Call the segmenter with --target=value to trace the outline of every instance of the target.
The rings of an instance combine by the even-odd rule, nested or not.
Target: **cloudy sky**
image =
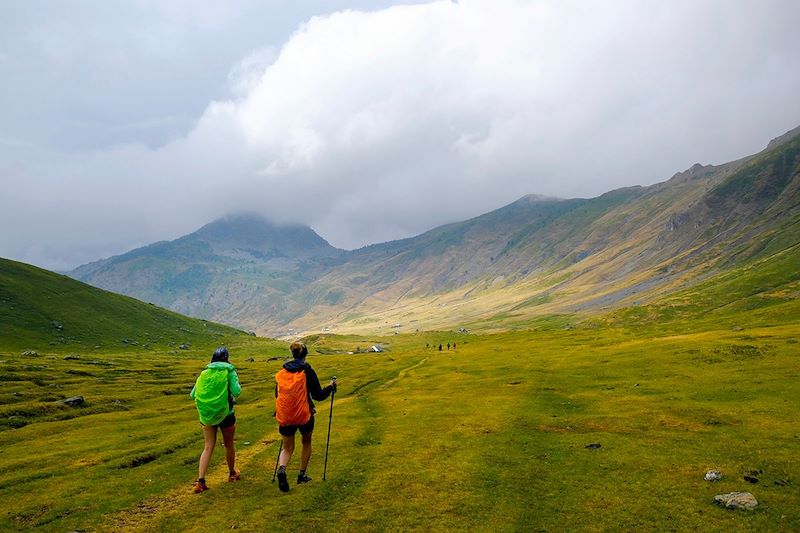
[[[368,0],[203,1],[197,0],[61,1],[5,0],[0,5],[0,256],[64,270],[158,240],[173,239],[229,212],[256,211],[277,220],[308,223],[334,245],[347,248],[413,235],[441,224],[487,212],[529,193],[563,197],[592,197],[617,187],[662,181],[695,163],[721,163],[761,150],[770,139],[800,124],[800,2],[793,0],[640,1],[486,0],[411,2]]]

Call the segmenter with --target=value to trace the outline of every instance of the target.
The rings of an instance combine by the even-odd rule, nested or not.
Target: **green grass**
[[[669,328],[685,331],[701,331],[723,327],[734,328],[766,327],[800,322],[800,271],[796,268],[800,257],[800,243],[748,265],[732,269],[695,286],[668,296],[653,304],[622,309],[602,319],[604,325],[610,324],[641,328],[656,332]],[[597,322],[593,318],[588,324]]]
[[[9,353],[0,356],[0,375],[14,375],[1,396],[3,412],[28,408],[25,427],[0,431],[0,496],[8,503],[0,524],[3,529],[189,531],[230,529],[279,531],[386,531],[419,530],[540,531],[669,530],[788,531],[800,529],[799,452],[800,346],[796,324],[770,328],[653,335],[625,328],[524,331],[481,336],[440,332],[379,338],[320,336],[313,339],[310,360],[323,380],[336,373],[341,383],[335,402],[327,482],[321,476],[329,402],[320,403],[311,472],[314,482],[282,495],[270,481],[277,451],[272,378],[286,346],[248,337],[230,347],[244,390],[237,412],[237,448],[243,481],[227,485],[222,449],[215,451],[207,494],[190,494],[203,440],[187,392],[209,355],[195,352],[159,361],[129,353],[106,354],[104,366],[63,359],[60,353],[32,357]],[[711,504],[715,493],[750,489],[762,504],[752,513],[726,511]],[[73,418],[59,419],[61,411],[35,410],[59,395],[85,394],[88,404]],[[382,341],[388,351],[378,354],[346,354],[357,347]],[[724,480],[712,485],[701,478],[711,468],[723,470]],[[441,352],[424,346],[456,340],[458,349]],[[762,471],[758,485],[747,484],[741,477],[752,469]],[[92,375],[68,374],[71,369]]]
[[[321,479],[329,402],[320,402],[310,483],[282,495],[271,480],[278,443],[274,411],[273,378],[288,351],[286,343],[247,336],[236,330],[183,317],[34,268],[0,261],[0,497],[6,504],[0,519],[1,530],[76,531],[214,531],[233,528],[248,531],[627,531],[631,530],[800,531],[800,464],[797,459],[800,448],[800,310],[794,252],[790,250],[707,281],[653,305],[629,308],[606,316],[551,315],[529,319],[497,315],[483,327],[505,332],[480,334],[440,331],[382,337],[315,335],[308,338],[311,361],[323,381],[338,375],[327,482]],[[222,449],[216,450],[208,480],[212,490],[197,496],[190,491],[203,441],[189,390],[216,345],[227,343],[244,389],[237,408],[237,460],[244,479],[228,485]],[[712,504],[715,493],[750,490],[761,503],[753,512],[730,512]],[[702,478],[711,468],[723,471],[724,479],[713,485]],[[76,394],[86,398],[83,407],[69,407],[58,402]],[[356,353],[376,344],[384,346],[384,353]],[[176,342],[189,342],[190,350],[175,350]],[[757,471],[758,485],[742,479]],[[459,347],[438,351],[450,341]],[[296,474],[297,456],[289,472]]]
[[[7,349],[39,351],[58,347],[82,352],[97,353],[136,350],[146,353],[174,350],[185,343],[197,348],[223,344],[246,334],[233,328],[205,321],[189,318],[150,304],[95,288],[61,275],[18,262],[0,258],[0,346]]]

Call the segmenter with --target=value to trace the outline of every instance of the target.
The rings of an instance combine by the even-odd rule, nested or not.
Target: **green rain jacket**
[[[209,426],[219,425],[229,414],[234,414],[233,402],[232,398],[240,396],[241,388],[235,367],[230,363],[218,361],[208,364],[198,378],[195,385],[190,393],[190,397],[195,400],[201,424]]]

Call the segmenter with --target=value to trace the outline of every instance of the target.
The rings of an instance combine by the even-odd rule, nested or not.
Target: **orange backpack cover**
[[[303,425],[309,422],[311,414],[307,397],[307,389],[305,372],[290,372],[282,368],[275,376],[278,387],[278,394],[276,400],[276,418],[281,426],[296,425]]]

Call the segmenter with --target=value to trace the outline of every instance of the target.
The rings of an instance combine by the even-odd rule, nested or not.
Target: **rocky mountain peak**
[[[333,253],[339,251],[306,225],[287,223],[277,223],[257,214],[245,213],[243,214],[231,214],[216,220],[202,227],[189,237],[208,243],[216,251],[237,250],[293,256],[314,255]]]
[[[800,125],[782,135],[771,140],[764,151],[768,151],[777,147],[786,142],[790,141],[796,137],[800,135]]]

